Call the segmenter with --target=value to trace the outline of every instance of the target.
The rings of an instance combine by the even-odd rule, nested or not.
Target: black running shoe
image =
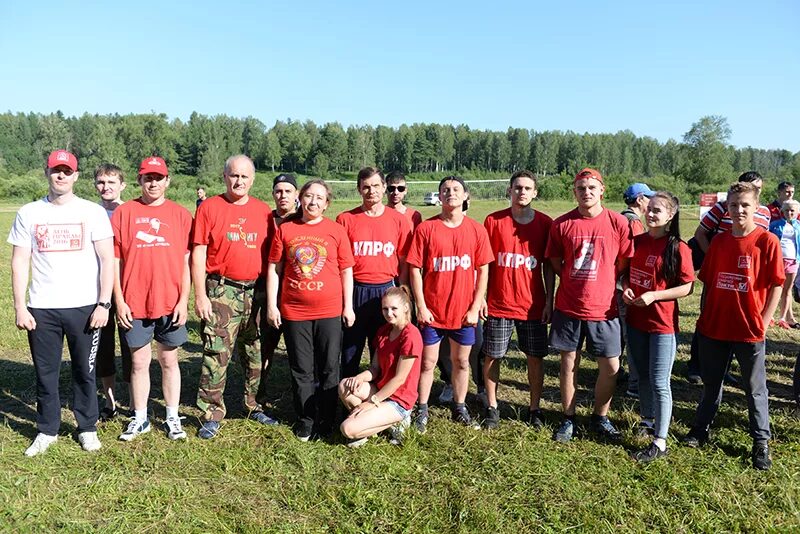
[[[652,442],[648,447],[635,452],[631,454],[632,459],[643,464],[647,464],[659,458],[667,456],[668,449],[662,450]]]

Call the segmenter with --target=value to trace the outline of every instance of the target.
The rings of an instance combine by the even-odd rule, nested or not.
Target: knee
[[[355,426],[351,418],[347,418],[340,426],[340,431],[343,436],[348,439],[354,439],[356,431]]]

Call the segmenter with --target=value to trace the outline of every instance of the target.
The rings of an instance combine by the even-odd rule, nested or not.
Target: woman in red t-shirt
[[[353,377],[343,379],[339,385],[339,397],[351,413],[341,425],[341,433],[350,440],[348,446],[355,447],[364,443],[368,438],[400,422],[406,423],[393,428],[392,442],[399,442],[401,434],[410,421],[410,413],[418,396],[417,392],[423,343],[420,332],[411,322],[411,308],[409,294],[403,288],[390,288],[385,292],[381,302],[382,312],[387,324],[380,328],[375,336],[376,357],[370,368]]]
[[[354,320],[352,267],[354,262],[350,243],[343,227],[323,216],[332,197],[331,188],[322,180],[309,180],[301,189],[299,195],[302,210],[284,220],[278,228],[269,253],[267,273],[268,324],[277,329],[283,325],[285,340],[293,382],[293,392],[295,408],[298,418],[294,431],[300,441],[308,441],[314,432],[325,436],[332,431],[336,407],[336,390],[339,380],[339,356],[341,347],[342,325],[351,326]],[[281,294],[280,309],[278,305],[279,285]]]
[[[667,454],[666,441],[672,410],[670,379],[676,351],[676,333],[678,329],[678,305],[676,300],[691,294],[694,276],[690,248],[680,239],[678,199],[668,192],[658,192],[650,200],[646,213],[648,232],[634,237],[634,255],[631,260],[628,279],[623,281],[623,300],[628,306],[626,318],[629,350],[639,372],[640,414],[642,418],[637,431],[643,436],[654,435],[653,442],[646,448],[632,454],[636,461],[647,463]]]

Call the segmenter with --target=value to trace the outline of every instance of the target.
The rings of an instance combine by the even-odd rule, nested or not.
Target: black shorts
[[[539,320],[524,320],[500,318],[489,316],[484,323],[484,336],[482,351],[484,355],[494,359],[502,358],[506,355],[514,327],[516,327],[519,348],[526,356],[543,358],[548,353],[547,325]]]
[[[586,352],[591,355],[597,357],[615,358],[620,356],[621,352],[620,324],[618,318],[598,321],[583,320],[571,317],[558,310],[554,310],[550,335],[550,344],[554,349],[564,352],[573,352],[578,350],[582,337],[586,339]]]

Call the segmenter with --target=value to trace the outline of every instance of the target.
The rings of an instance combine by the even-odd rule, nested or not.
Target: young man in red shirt
[[[164,197],[171,181],[166,164],[161,157],[147,157],[140,163],[138,179],[142,192],[141,196],[118,207],[112,216],[111,223],[114,231],[115,267],[114,297],[117,309],[117,321],[126,329],[125,336],[132,353],[131,385],[133,418],[119,439],[129,441],[152,430],[146,413],[150,389],[151,340],[156,339],[157,356],[162,372],[162,387],[166,409],[165,425],[168,437],[174,440],[187,438],[178,414],[181,384],[178,360],[178,348],[187,341],[186,324],[191,283],[189,263],[189,240],[192,224],[192,216],[188,210]]]
[[[408,192],[408,188],[405,176],[399,171],[393,171],[386,177],[387,189],[388,207],[395,210],[405,216],[411,222],[414,229],[422,222],[422,217],[421,213],[413,208],[406,206],[404,202]]]
[[[487,296],[487,315],[485,319],[482,352],[484,359],[483,371],[488,404],[484,424],[487,429],[497,428],[499,421],[496,393],[501,359],[506,355],[513,328],[516,327],[519,348],[527,357],[530,394],[529,421],[535,428],[542,428],[543,418],[539,405],[543,384],[543,359],[548,353],[547,325],[551,317],[553,306],[554,273],[550,264],[543,259],[552,221],[549,216],[533,209],[532,204],[537,194],[537,179],[532,172],[524,170],[512,174],[508,192],[511,199],[511,207],[488,215],[484,222],[495,259],[490,265]]]
[[[603,207],[601,201],[605,190],[602,176],[597,170],[585,168],[576,175],[573,188],[578,204],[577,208],[557,218],[553,223],[546,251],[554,270],[561,277],[552,318],[551,345],[561,353],[560,385],[564,419],[554,434],[554,440],[564,443],[570,441],[574,434],[575,396],[580,358],[577,354],[582,337],[586,339],[586,351],[597,358],[599,373],[595,388],[594,410],[591,420],[591,429],[601,437],[608,439],[618,439],[620,434],[607,417],[615,386],[621,350],[620,326],[615,294],[617,276],[626,269],[633,254],[633,248],[628,221],[624,216]]]
[[[779,240],[776,236],[756,225],[754,215],[759,206],[759,190],[754,184],[740,181],[731,185],[728,192],[727,207],[732,225],[730,231],[719,234],[712,241],[698,276],[705,286],[705,303],[697,323],[700,371],[703,382],[703,393],[697,408],[694,424],[684,441],[689,446],[698,447],[707,441],[709,430],[721,402],[724,376],[731,352],[736,356],[742,371],[742,384],[747,399],[751,436],[753,440],[752,459],[755,468],[765,470],[772,466],[767,440],[771,439],[765,364],[765,331],[777,306],[785,277]]]
[[[340,213],[335,221],[344,227],[351,244],[355,261],[353,268],[354,287],[353,302],[356,316],[355,323],[343,332],[341,363],[341,379],[357,376],[365,342],[369,345],[371,360],[374,353],[374,339],[378,329],[385,323],[381,310],[381,298],[387,289],[394,286],[396,278],[401,285],[408,285],[408,274],[405,258],[408,252],[412,230],[411,222],[398,212],[385,206],[382,201],[386,190],[386,182],[381,171],[373,167],[365,167],[358,172],[357,185],[363,203],[354,209]]]
[[[266,298],[265,265],[267,239],[270,232],[270,207],[263,202],[248,195],[255,178],[255,168],[251,158],[237,154],[226,161],[223,173],[226,193],[206,199],[197,209],[192,238],[191,268],[195,292],[195,311],[200,319],[203,344],[203,363],[201,369],[197,405],[204,412],[198,438],[209,439],[215,437],[226,414],[224,395],[228,367],[235,345],[245,374],[244,405],[248,418],[264,425],[278,424],[275,420],[266,415],[256,399],[261,377],[260,318],[265,307]]]

